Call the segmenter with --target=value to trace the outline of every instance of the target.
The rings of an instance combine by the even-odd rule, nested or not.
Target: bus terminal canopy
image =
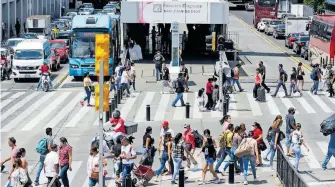
[[[172,0],[129,0],[125,1],[121,1],[121,23],[171,23],[175,22],[187,24],[228,24],[229,20],[229,4],[227,1],[213,0]]]

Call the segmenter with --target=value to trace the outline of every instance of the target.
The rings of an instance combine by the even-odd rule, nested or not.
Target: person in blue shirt
[[[327,167],[326,167],[332,156],[335,157],[335,130],[330,136],[330,140],[329,142],[328,149],[323,165],[322,163],[322,168],[325,169],[327,169]]]

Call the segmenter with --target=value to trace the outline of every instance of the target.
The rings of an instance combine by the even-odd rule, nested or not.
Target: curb
[[[310,71],[312,71],[312,68],[303,62],[302,62],[295,57],[289,54],[288,53],[288,52],[283,49],[278,45],[273,42],[267,38],[261,35],[257,30],[241,19],[235,15],[231,14],[229,15],[231,15],[237,19],[244,25],[254,32],[254,33],[260,37],[268,43],[273,46],[278,50],[287,56],[292,60],[297,63],[297,64],[301,62],[306,69]]]
[[[57,89],[62,83],[69,75],[69,72],[67,72],[63,75],[62,75],[54,85],[54,89]]]

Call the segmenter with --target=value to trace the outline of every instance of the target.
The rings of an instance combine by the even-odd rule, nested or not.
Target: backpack
[[[43,137],[38,143],[36,147],[36,152],[40,154],[44,154],[46,153],[48,149],[47,148],[47,142],[48,138],[47,137]]]
[[[313,81],[314,80],[317,78],[317,74],[316,69],[313,69],[310,75],[310,77]]]
[[[229,132],[226,132],[226,131],[222,133],[219,138],[219,144],[220,148],[226,148],[227,146],[227,136]]]
[[[284,81],[285,83],[288,79],[288,76],[286,72],[284,70]]]
[[[271,142],[273,134],[272,127],[270,127],[267,134],[266,138],[269,143]]]

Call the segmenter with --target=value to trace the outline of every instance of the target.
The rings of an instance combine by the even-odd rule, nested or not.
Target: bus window
[[[328,56],[326,56],[326,64],[328,64]]]

